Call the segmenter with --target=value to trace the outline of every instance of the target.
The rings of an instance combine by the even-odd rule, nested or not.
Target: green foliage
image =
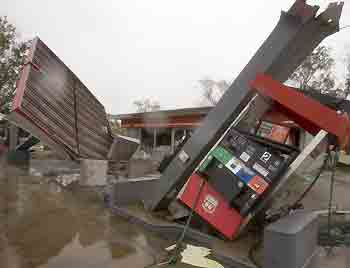
[[[331,49],[325,46],[319,46],[312,52],[294,72],[291,76],[290,80],[296,83],[297,88],[298,88],[302,91],[315,90],[321,93],[326,94],[332,94],[335,84],[335,79],[333,73],[333,69],[335,62],[331,55]]]
[[[136,107],[136,112],[142,113],[145,112],[156,111],[160,110],[160,105],[158,101],[153,100],[149,98],[145,98],[147,99],[143,99],[135,101],[133,103]]]
[[[10,109],[11,102],[15,92],[16,86],[16,81],[18,80],[20,73],[22,67],[25,62],[26,53],[28,49],[29,43],[27,42],[19,42],[17,38],[16,28],[10,23],[8,21],[7,17],[0,17],[0,113],[8,113]]]

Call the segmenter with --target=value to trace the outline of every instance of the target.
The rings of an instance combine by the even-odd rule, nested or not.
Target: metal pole
[[[18,127],[12,124],[10,124],[9,129],[9,150],[12,151],[16,150],[16,147],[18,143]]]
[[[157,129],[156,128],[152,129],[154,130],[153,133],[154,138],[153,143],[153,150],[155,150],[157,145]]]
[[[175,149],[175,136],[176,130],[177,129],[173,128],[171,130],[171,154],[173,154]]]

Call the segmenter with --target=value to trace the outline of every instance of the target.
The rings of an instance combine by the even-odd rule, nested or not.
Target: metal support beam
[[[142,143],[142,128],[139,128],[138,131],[138,138],[140,142],[141,145]]]
[[[155,127],[153,130],[153,150],[155,150],[157,145],[157,130]]]
[[[169,203],[166,197],[173,189],[180,189],[206,154],[252,97],[249,84],[259,72],[268,74],[277,81],[284,82],[310,53],[316,48],[323,39],[339,30],[339,21],[343,5],[343,2],[333,4],[316,18],[318,7],[306,5],[305,1],[297,0],[288,12],[282,12],[279,22],[275,28],[253,57],[231,85],[219,102],[210,112],[204,120],[200,128],[198,128],[180,152],[168,166],[162,175],[161,182],[154,190],[150,197],[152,210],[163,207],[167,207]],[[265,112],[261,109],[260,113]]]
[[[175,149],[175,136],[176,130],[177,129],[173,128],[171,130],[171,154],[173,154]]]
[[[9,150],[11,151],[15,151],[18,143],[18,138],[19,130],[17,126],[13,124],[10,124],[9,129]]]

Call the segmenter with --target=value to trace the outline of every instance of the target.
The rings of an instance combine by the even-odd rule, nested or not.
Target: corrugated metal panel
[[[13,102],[13,111],[33,124],[42,131],[41,136],[44,134],[55,143],[63,147],[72,158],[83,158],[106,159],[111,144],[113,140],[110,131],[105,110],[103,106],[71,70],[37,37],[32,44],[29,58],[29,62],[23,69],[18,85],[15,98]]]

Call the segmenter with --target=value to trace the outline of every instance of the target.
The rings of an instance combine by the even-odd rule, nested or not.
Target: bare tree
[[[290,81],[296,83],[296,87],[302,91],[315,90],[321,93],[326,94],[331,94],[333,89],[335,85],[335,79],[333,75],[334,60],[331,55],[331,49],[325,46],[319,46],[311,53],[295,71],[290,77]]]
[[[133,103],[136,107],[136,112],[145,112],[156,111],[160,110],[160,105],[158,101],[153,100],[149,98],[145,98],[145,99],[138,100],[133,102]]]
[[[200,85],[202,92],[202,96],[206,102],[210,104],[211,105],[216,105],[219,100],[224,93],[228,88],[229,86],[228,82],[224,80],[220,80],[216,81],[211,79],[203,79],[198,81]]]
[[[8,113],[10,109],[10,104],[15,92],[16,84],[22,67],[25,62],[25,55],[29,46],[29,42],[19,42],[17,38],[16,28],[10,23],[8,21],[7,17],[0,17],[0,113]]]

